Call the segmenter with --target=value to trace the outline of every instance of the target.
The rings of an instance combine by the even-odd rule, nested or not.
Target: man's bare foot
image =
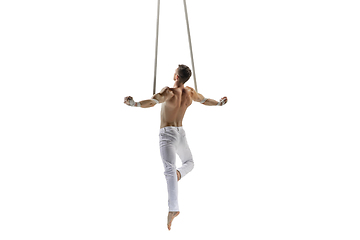
[[[169,212],[167,222],[168,230],[171,230],[171,226],[173,219],[179,215],[181,213],[179,212]]]
[[[179,171],[178,170],[176,171],[177,175],[177,180],[178,182],[181,178],[181,175]]]

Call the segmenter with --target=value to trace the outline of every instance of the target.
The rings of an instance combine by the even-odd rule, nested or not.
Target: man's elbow
[[[155,100],[159,102],[157,103],[163,103],[165,100],[164,96],[162,96],[162,95],[158,93],[154,95],[151,99],[155,99]],[[156,105],[156,103],[153,104]]]

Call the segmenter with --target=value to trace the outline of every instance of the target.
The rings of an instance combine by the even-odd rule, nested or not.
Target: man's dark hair
[[[178,72],[180,82],[182,82],[184,84],[188,81],[192,74],[191,70],[188,66],[184,65],[179,65]]]

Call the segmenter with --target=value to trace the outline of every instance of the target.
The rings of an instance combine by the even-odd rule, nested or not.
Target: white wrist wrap
[[[150,99],[156,103],[154,104],[159,104],[159,101],[156,99]]]
[[[208,98],[204,98],[200,103],[202,103],[202,104],[206,102],[207,99],[208,101]]]
[[[135,102],[132,98],[130,101],[129,99],[129,104],[131,107],[141,107],[141,106],[140,102]],[[135,105],[136,103],[136,106]]]

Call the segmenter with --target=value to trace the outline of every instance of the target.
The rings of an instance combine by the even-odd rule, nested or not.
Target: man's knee
[[[187,163],[189,164],[190,171],[194,169],[194,162],[191,158]]]
[[[192,159],[187,161],[186,161],[185,165],[188,167],[186,167],[188,171],[188,172],[192,171],[194,167],[194,163]]]
[[[175,165],[171,164],[166,164],[165,167],[165,173],[164,171],[165,176],[176,176],[176,169]]]
[[[194,163],[192,159],[189,163],[190,167],[190,171],[193,170],[194,167]]]

